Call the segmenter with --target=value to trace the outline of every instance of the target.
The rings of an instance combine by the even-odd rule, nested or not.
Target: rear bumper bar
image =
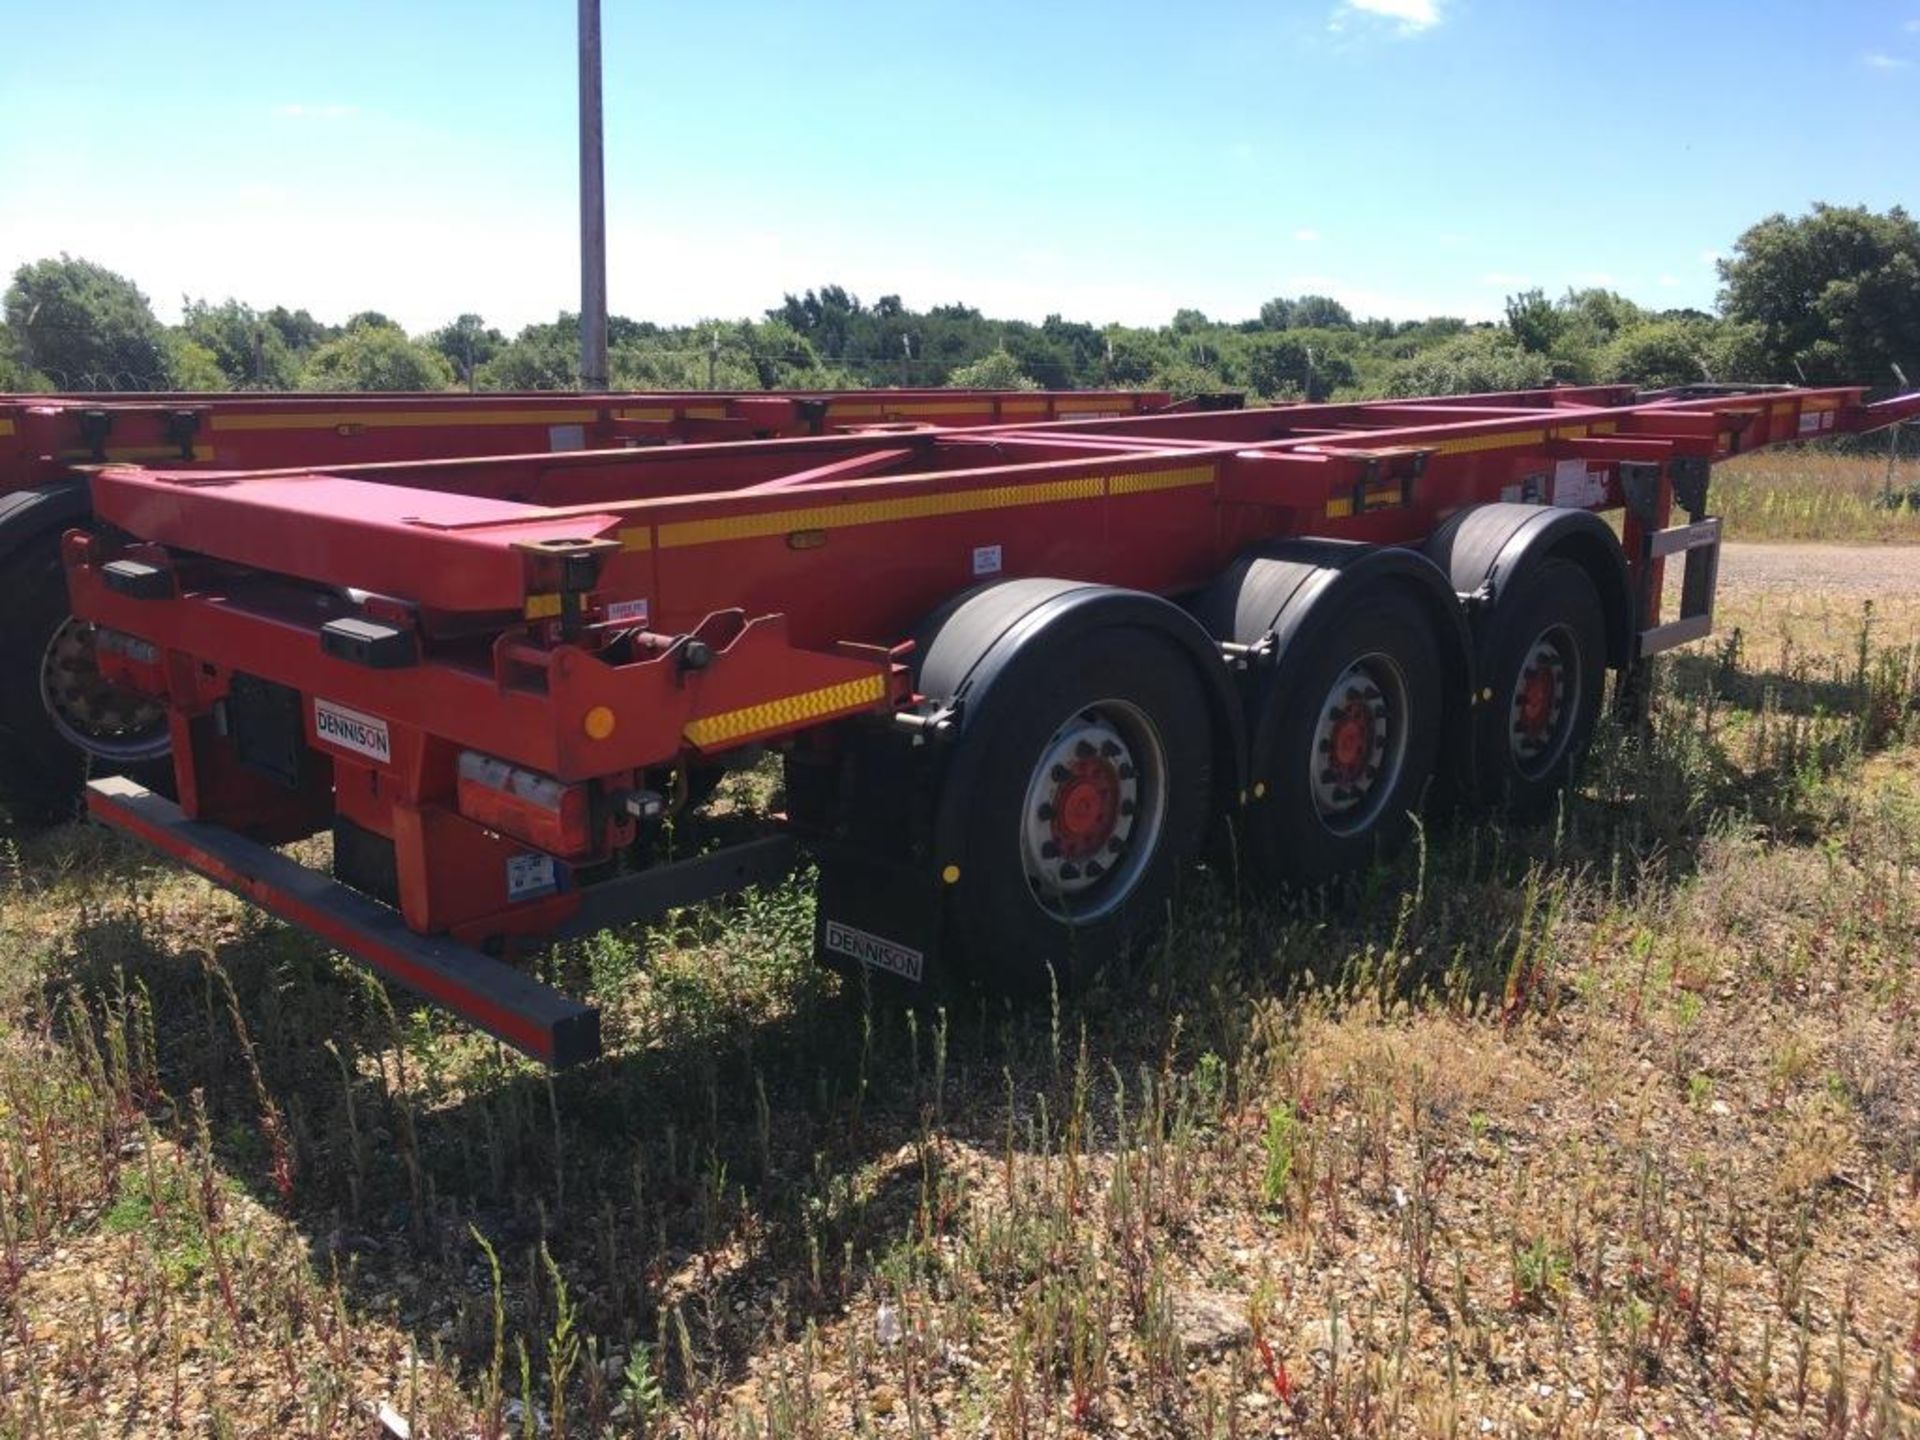
[[[116,777],[90,781],[86,801],[93,817],[128,834],[284,920],[309,931],[371,969],[451,1011],[517,1049],[557,1069],[591,1060],[600,1054],[599,1013],[534,980],[501,961],[446,938],[413,934],[395,911],[262,845],[221,827],[187,819],[176,804],[126,779]]]

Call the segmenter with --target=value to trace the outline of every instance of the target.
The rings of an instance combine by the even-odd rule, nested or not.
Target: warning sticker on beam
[[[1604,472],[1593,472],[1585,460],[1575,459],[1556,462],[1553,480],[1552,503],[1557,506],[1586,509],[1597,508],[1606,502],[1607,490]]]

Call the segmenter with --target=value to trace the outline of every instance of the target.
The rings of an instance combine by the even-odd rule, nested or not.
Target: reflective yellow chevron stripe
[[[697,748],[708,749],[752,734],[807,724],[838,714],[856,712],[876,705],[887,695],[885,676],[875,674],[744,708],[695,719],[684,728],[685,739]]]
[[[1442,455],[1457,455],[1503,449],[1540,446],[1545,443],[1546,433],[1543,429],[1517,433],[1464,437],[1444,442],[1435,447],[1434,453]]]
[[[1212,484],[1216,475],[1212,465],[1203,465],[1172,470],[1113,476],[1109,480],[1109,492],[1114,495],[1136,494],[1171,489],[1195,487]]]

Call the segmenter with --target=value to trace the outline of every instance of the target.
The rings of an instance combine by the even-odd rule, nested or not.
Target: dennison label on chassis
[[[384,763],[390,762],[392,757],[389,731],[385,721],[317,697],[314,701],[314,717],[316,734],[325,741]]]

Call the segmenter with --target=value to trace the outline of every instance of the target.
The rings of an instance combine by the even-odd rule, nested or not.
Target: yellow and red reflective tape
[[[683,731],[687,741],[697,748],[708,749],[755,734],[804,725],[844,713],[854,713],[878,705],[887,695],[886,677],[878,673],[743,708],[702,717],[689,722]]]

